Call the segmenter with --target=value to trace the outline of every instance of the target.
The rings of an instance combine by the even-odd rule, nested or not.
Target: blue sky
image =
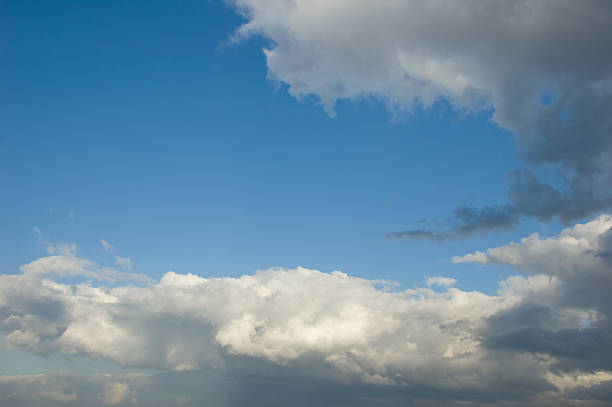
[[[0,1],[0,278],[5,289],[0,289],[0,384],[17,383],[16,375],[42,373],[50,378],[33,391],[49,402],[78,403],[90,396],[102,405],[147,405],[146,389],[164,388],[165,405],[195,404],[213,393],[218,405],[236,405],[276,390],[291,392],[305,405],[349,405],[371,399],[386,405],[378,385],[391,386],[388,402],[439,403],[528,402],[587,400],[595,407],[609,400],[612,372],[606,342],[596,349],[564,351],[594,338],[610,337],[609,303],[600,287],[609,287],[612,183],[609,103],[612,99],[612,8],[592,0],[581,4],[551,1],[493,2],[481,9],[460,1],[434,5],[397,1],[380,6],[366,0],[295,3],[289,0],[75,1],[42,2]],[[27,393],[0,393],[0,402],[35,404]],[[519,383],[514,390],[497,380],[505,371]],[[330,397],[304,402],[304,395],[320,392]],[[378,279],[400,284],[380,290]],[[20,389],[39,385],[34,375]],[[456,280],[428,280],[439,275]],[[548,354],[550,365],[537,358]]]
[[[2,269],[11,270],[41,255],[44,241],[77,243],[80,251],[101,262],[111,262],[98,241],[106,239],[141,272],[157,278],[170,269],[210,276],[238,275],[273,266],[294,267],[300,265],[328,271],[339,269],[362,277],[391,279],[410,286],[438,273],[455,276],[474,289],[494,290],[499,274],[449,264],[449,258],[491,241],[500,243],[521,234],[494,235],[441,244],[393,241],[384,237],[388,232],[418,226],[423,219],[437,219],[462,203],[494,203],[504,198],[503,175],[516,166],[511,135],[490,121],[491,111],[474,114],[456,113],[443,101],[430,110],[394,116],[376,99],[339,103],[337,118],[330,119],[320,107],[308,100],[300,103],[286,93],[286,86],[267,79],[261,37],[235,45],[229,37],[244,20],[221,4],[196,1],[180,3],[65,2],[60,5],[31,2],[5,3],[4,49],[3,80],[8,93],[3,110],[2,186],[8,199],[2,200],[3,229],[13,231],[2,238]],[[39,239],[33,228],[41,230],[45,239]]]

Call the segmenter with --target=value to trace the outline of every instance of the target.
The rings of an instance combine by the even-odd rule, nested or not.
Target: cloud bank
[[[164,387],[166,404],[170,396],[198,406],[207,394],[181,392],[183,381],[208,387],[215,406],[237,405],[257,398],[265,406],[283,401],[295,405],[393,405],[483,405],[604,405],[612,400],[612,301],[609,296],[612,281],[610,257],[612,250],[612,216],[605,215],[546,239],[535,234],[522,241],[454,258],[455,262],[502,263],[514,267],[520,273],[502,282],[496,295],[459,290],[452,279],[440,276],[427,280],[427,287],[402,290],[340,272],[325,273],[309,269],[270,269],[237,278],[206,278],[191,274],[166,273],[158,283],[136,285],[116,278],[109,287],[106,272],[93,281],[91,271],[105,269],[72,254],[45,257],[21,267],[21,274],[0,275],[0,328],[5,346],[21,348],[39,355],[61,354],[71,357],[103,358],[128,368],[152,369],[150,374],[132,377],[110,376],[97,381],[70,375],[0,376],[0,395],[8,406],[42,397],[58,403],[73,403],[92,393],[99,404],[152,405],[144,402],[156,388]]]
[[[269,77],[288,85],[288,92],[298,99],[313,97],[334,117],[337,100],[373,98],[382,101],[394,112],[413,111],[446,102],[460,112],[490,111],[494,122],[514,134],[519,155],[527,166],[509,174],[509,202],[497,207],[474,208],[461,207],[450,217],[448,231],[408,230],[391,236],[437,241],[512,227],[522,217],[533,217],[546,221],[556,217],[567,223],[612,206],[612,101],[612,4],[605,0],[561,0],[481,1],[351,0],[225,0],[248,20],[234,33],[237,40],[259,35],[271,41],[265,51]],[[550,183],[538,177],[532,169],[547,166],[555,168],[558,180]]]

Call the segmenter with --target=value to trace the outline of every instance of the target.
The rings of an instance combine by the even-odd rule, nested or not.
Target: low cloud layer
[[[404,238],[440,240],[512,227],[520,217],[533,217],[546,221],[555,217],[567,223],[612,206],[612,101],[612,3],[605,0],[572,0],[470,1],[429,2],[406,0],[371,1],[367,0],[301,1],[289,0],[226,0],[248,20],[235,33],[238,40],[260,35],[271,41],[264,50],[270,77],[287,85],[289,93],[298,99],[314,97],[332,117],[338,100],[372,98],[383,101],[393,112],[410,112],[446,102],[460,112],[492,111],[492,121],[514,134],[519,156],[528,165],[509,174],[509,201],[496,208],[472,208],[468,216],[459,208],[451,218],[448,231],[411,230],[397,233]],[[558,181],[548,182],[537,176],[539,166],[552,166],[557,174]]]
[[[0,394],[4,405],[30,405],[40,398],[63,404],[81,401],[85,394],[93,394],[100,405],[150,405],[151,392],[161,391],[186,405],[199,405],[207,396],[199,390],[205,386],[214,406],[240,405],[253,398],[268,406],[282,402],[293,405],[439,405],[569,405],[604,406],[612,397],[612,327],[609,322],[612,312],[610,263],[612,216],[603,216],[593,221],[567,229],[551,239],[533,235],[519,242],[454,258],[455,262],[502,263],[512,266],[520,273],[502,282],[496,296],[454,288],[455,280],[440,276],[429,279],[425,285],[438,287],[403,290],[338,272],[326,273],[308,269],[271,269],[238,278],[206,278],[169,272],[157,283],[121,283],[115,278],[111,286],[73,279],[92,278],[92,270],[106,270],[69,252],[43,258],[21,267],[22,274],[0,275],[0,328],[5,346],[21,348],[40,355],[59,354],[110,360],[124,367],[152,369],[151,374],[135,377],[106,376],[103,381],[68,375],[0,376]],[[180,385],[184,382],[202,384],[189,391]],[[109,273],[104,271],[98,280],[106,284]]]

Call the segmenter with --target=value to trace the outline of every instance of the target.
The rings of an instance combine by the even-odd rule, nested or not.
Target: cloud
[[[557,288],[525,296],[520,304],[489,318],[484,333],[486,345],[492,348],[516,350],[547,354],[555,357],[554,368],[569,371],[573,369],[612,370],[612,300],[609,294],[612,284],[611,266],[606,257],[610,248],[609,231],[612,226],[612,215],[602,215],[595,220],[563,230],[558,236],[545,238],[536,233],[517,242],[453,258],[454,262],[472,262],[484,264],[495,263],[509,265],[522,274],[544,276]]]
[[[434,277],[426,279],[426,284],[428,287],[433,286],[449,287],[454,285],[457,281],[457,280],[449,277],[445,277],[439,276],[438,277]]]
[[[121,382],[114,381],[106,383],[104,392],[101,396],[102,400],[105,405],[117,405],[122,403],[129,398],[131,394],[130,389],[128,384]],[[132,400],[134,403],[135,399],[132,394]]]
[[[155,378],[150,375],[138,374],[78,374],[67,372],[57,372],[46,374],[14,375],[0,375],[0,403],[5,407],[20,406],[51,406],[82,405],[95,406],[136,404],[137,400],[134,393],[129,386],[139,387],[143,393],[142,398],[153,387]],[[157,395],[162,403],[170,401],[162,394]]]
[[[70,244],[50,245],[47,246],[47,251],[50,255],[31,262],[20,267],[21,272],[27,276],[70,277],[84,277],[102,281],[111,282],[131,280],[145,283],[149,281],[148,277],[143,274],[127,273],[118,271],[108,267],[101,266],[89,260],[75,256],[76,245]]]
[[[57,391],[54,390],[50,391],[46,390],[40,392],[40,394],[44,399],[45,397],[59,402],[66,403],[70,402],[76,399],[77,395],[73,393],[64,393]]]
[[[390,233],[386,237],[397,239],[424,240],[429,240],[435,242],[441,242],[448,239],[456,239],[463,238],[476,233],[485,234],[492,230],[496,230],[500,231],[512,229],[519,220],[519,217],[511,207],[503,206],[486,206],[482,208],[476,208],[466,205],[462,205],[453,212],[449,220],[450,226],[444,231],[440,231],[425,229],[419,229]]]
[[[429,230],[421,229],[417,229],[415,230],[411,230],[399,232],[394,232],[387,234],[387,237],[393,239],[398,239],[421,240],[428,240],[436,242],[442,242],[448,238],[447,234]]]
[[[413,112],[445,102],[462,113],[489,111],[493,121],[514,134],[519,156],[527,166],[510,174],[509,203],[500,206],[501,212],[492,213],[487,207],[462,215],[461,208],[455,214],[456,220],[447,232],[408,231],[401,237],[438,240],[512,227],[521,215],[546,220],[556,217],[567,223],[612,206],[612,89],[612,4],[607,1],[536,0],[479,2],[454,0],[442,2],[425,2],[414,0],[392,0],[383,2],[364,0],[308,1],[282,0],[227,0],[247,21],[235,31],[234,40],[241,41],[253,36],[260,36],[270,41],[264,50],[269,77],[287,85],[289,93],[298,99],[313,98],[333,117],[337,100],[377,99],[386,104],[392,112]],[[549,167],[555,168],[559,180],[551,183],[542,180],[530,168]]]
[[[561,277],[566,280],[578,279],[583,280],[592,277],[606,278],[610,272],[610,266],[601,260],[609,250],[608,232],[612,226],[612,215],[601,215],[598,219],[563,230],[557,237],[543,238],[537,232],[517,242],[513,242],[507,245],[489,249],[485,252],[477,251],[468,255],[454,257],[453,261],[458,263],[473,262],[484,264],[491,263],[506,264],[524,273],[541,273]]]
[[[103,247],[105,251],[109,252],[113,252],[115,249],[115,247],[105,240],[101,238],[100,242]]]
[[[122,268],[129,271],[133,270],[133,267],[130,259],[118,256],[116,256],[115,259],[115,263]]]
[[[56,386],[34,380],[47,399],[61,402],[76,395],[79,401],[84,386],[98,403],[143,405],[162,392],[166,403],[199,404],[203,399],[197,384],[201,380],[219,389],[216,405],[241,405],[255,399],[262,405],[278,404],[313,405],[427,405],[472,406],[490,403],[498,405],[569,405],[578,399],[590,406],[604,401],[612,373],[612,301],[609,296],[612,280],[606,258],[612,217],[605,215],[547,238],[535,234],[518,242],[454,258],[456,262],[502,263],[512,266],[520,273],[502,282],[496,295],[454,288],[455,279],[436,276],[426,281],[427,287],[438,286],[441,290],[426,288],[380,290],[379,282],[353,277],[341,272],[324,273],[316,270],[274,268],[235,278],[206,278],[191,274],[166,273],[159,282],[140,286],[114,279],[111,287],[84,281],[61,282],[64,277],[83,276],[109,282],[103,267],[73,255],[47,256],[22,267],[22,274],[0,275],[0,328],[5,344],[42,355],[58,354],[106,359],[126,368],[147,368],[161,373],[139,380],[112,376],[100,381],[95,388],[84,379],[66,379]],[[185,379],[194,386],[189,386],[178,384]]]
[[[45,249],[49,255],[53,255],[57,254],[61,255],[70,256],[74,256],[74,255],[78,247],[74,244],[62,243],[57,244],[47,243]]]

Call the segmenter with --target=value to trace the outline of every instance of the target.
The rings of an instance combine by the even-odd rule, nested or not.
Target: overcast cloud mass
[[[234,34],[238,40],[259,34],[272,42],[265,50],[269,76],[287,85],[290,94],[301,100],[312,95],[332,117],[338,100],[373,98],[383,101],[392,112],[411,112],[445,102],[461,112],[491,111],[494,122],[514,135],[519,156],[526,166],[509,174],[509,202],[497,207],[474,208],[462,206],[450,216],[448,231],[413,230],[391,233],[389,237],[437,241],[510,228],[522,217],[534,217],[545,222],[556,217],[567,223],[610,207],[612,200],[612,4],[605,0],[572,1],[568,0],[475,1],[345,0],[327,1],[263,0],[230,0],[248,21]],[[535,174],[548,165],[556,171],[556,180],[542,179]]]

